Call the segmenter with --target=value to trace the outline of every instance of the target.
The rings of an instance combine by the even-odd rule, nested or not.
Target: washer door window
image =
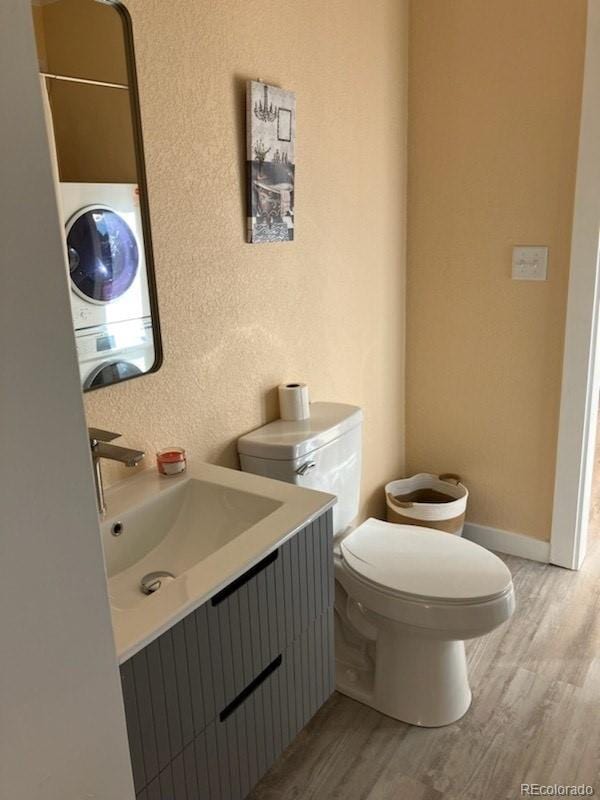
[[[143,374],[142,370],[133,364],[125,361],[115,361],[111,362],[107,362],[99,366],[88,375],[84,382],[84,389],[86,390],[103,386],[108,386],[121,381]]]
[[[81,209],[67,223],[67,246],[70,275],[74,289],[86,300],[100,304],[108,303],[120,297],[129,289],[136,277],[139,265],[139,251],[135,235],[123,217],[111,208],[97,205]]]

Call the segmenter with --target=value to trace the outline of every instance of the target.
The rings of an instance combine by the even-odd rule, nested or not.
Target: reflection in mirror
[[[66,262],[69,275],[72,314],[83,390],[87,391],[120,382],[158,369],[161,362],[161,348],[133,46],[129,16],[121,5],[103,0],[31,0],[42,88],[61,213],[65,228]]]

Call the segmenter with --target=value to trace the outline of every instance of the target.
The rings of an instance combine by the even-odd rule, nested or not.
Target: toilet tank
[[[362,410],[357,407],[340,403],[312,402],[310,406],[310,419],[300,421],[276,420],[238,439],[238,450],[242,470],[248,472],[296,484],[303,487],[328,492],[337,496],[338,501],[333,510],[333,533],[339,533],[349,526],[358,514],[361,472]]]

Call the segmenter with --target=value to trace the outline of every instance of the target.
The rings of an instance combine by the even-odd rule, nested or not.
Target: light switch
[[[548,247],[544,246],[513,246],[512,267],[512,280],[544,281],[547,280]]]

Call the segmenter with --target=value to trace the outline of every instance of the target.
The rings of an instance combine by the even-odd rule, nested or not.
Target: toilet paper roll
[[[298,421],[310,418],[309,398],[308,387],[305,383],[288,383],[279,386],[279,394],[280,416],[282,420],[291,421]]]

